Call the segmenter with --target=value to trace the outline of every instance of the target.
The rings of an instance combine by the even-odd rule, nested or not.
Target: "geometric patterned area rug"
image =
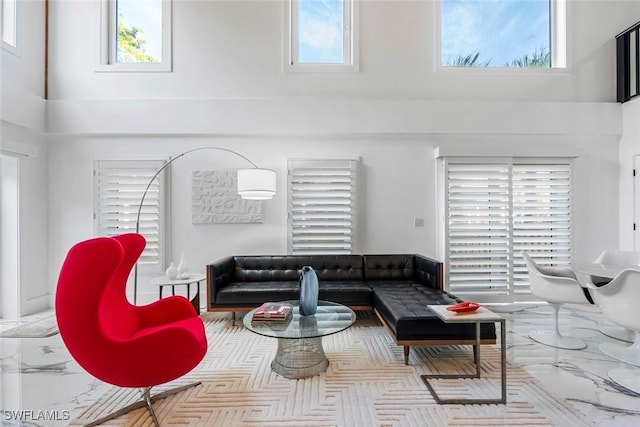
[[[39,338],[48,337],[56,334],[59,332],[56,318],[54,314],[35,321],[14,327],[0,333],[0,337],[7,338]]]
[[[270,365],[276,349],[276,339],[257,335],[245,329],[239,321],[232,327],[227,314],[207,313],[202,315],[207,331],[209,350],[201,364],[185,377],[154,389],[156,394],[164,389],[199,380],[203,384],[153,403],[161,426],[470,426],[585,426],[591,423],[568,402],[543,389],[540,384],[520,367],[507,364],[507,404],[483,404],[479,405],[437,404],[421,379],[422,374],[475,372],[471,346],[449,346],[411,347],[410,365],[404,365],[402,348],[395,345],[376,317],[369,312],[358,312],[358,319],[352,328],[322,339],[330,365],[325,373],[311,378],[292,380],[281,377],[271,371]],[[492,346],[482,346],[481,360],[482,378],[431,381],[439,395],[448,398],[457,396],[487,398],[498,398],[500,393],[500,352]],[[86,424],[139,399],[138,390],[113,388],[69,425]],[[153,426],[146,409],[140,408],[104,424],[118,426]]]

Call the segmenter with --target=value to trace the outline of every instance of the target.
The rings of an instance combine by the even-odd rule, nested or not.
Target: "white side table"
[[[193,306],[197,314],[200,314],[200,282],[206,279],[206,274],[190,274],[188,278],[169,279],[165,276],[156,277],[151,280],[151,284],[159,287],[159,298],[162,299],[163,289],[166,286],[171,286],[172,290],[172,295],[175,295],[175,286],[183,285],[187,285],[187,299],[189,299]],[[191,298],[190,293],[191,284],[194,284],[195,282],[197,289],[193,299]]]
[[[421,375],[427,387],[438,404],[487,404],[500,403],[505,404],[507,399],[506,380],[506,337],[505,318],[491,311],[484,307],[481,307],[473,313],[464,313],[458,314],[446,309],[447,305],[428,305],[427,307],[446,323],[475,323],[476,327],[476,343],[474,349],[475,363],[476,371],[474,375],[466,374],[447,374]],[[481,336],[480,331],[480,323],[495,323],[500,322],[501,338],[501,399],[441,399],[437,394],[429,382],[428,379],[449,379],[472,378],[480,378],[481,374],[480,341]]]

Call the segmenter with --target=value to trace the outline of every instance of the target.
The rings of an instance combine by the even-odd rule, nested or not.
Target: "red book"
[[[254,312],[253,319],[259,320],[270,319],[276,319],[281,320],[285,319],[290,315],[292,311],[292,307],[290,304],[273,302],[267,302],[263,304]]]

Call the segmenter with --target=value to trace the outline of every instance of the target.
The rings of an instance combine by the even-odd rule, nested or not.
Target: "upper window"
[[[357,70],[357,32],[355,31],[357,2],[350,0],[289,0],[285,9],[288,28],[286,42],[286,67],[291,70],[304,71],[343,71]]]
[[[101,42],[99,71],[171,71],[171,0],[102,0],[101,17]]]
[[[17,46],[17,0],[1,0],[0,7],[1,21],[0,19],[1,27],[1,31],[0,33],[3,47],[9,50],[15,49]]]
[[[445,67],[479,67],[536,68],[565,67],[565,0],[441,0],[440,42],[441,54],[441,65]]]
[[[640,21],[638,23],[616,36],[616,51],[617,73],[617,102],[626,102],[636,97],[640,96],[640,51],[639,47],[640,43]]]

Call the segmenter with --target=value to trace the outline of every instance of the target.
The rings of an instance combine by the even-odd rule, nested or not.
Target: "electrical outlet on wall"
[[[424,218],[414,218],[414,226],[417,227],[424,227]]]

